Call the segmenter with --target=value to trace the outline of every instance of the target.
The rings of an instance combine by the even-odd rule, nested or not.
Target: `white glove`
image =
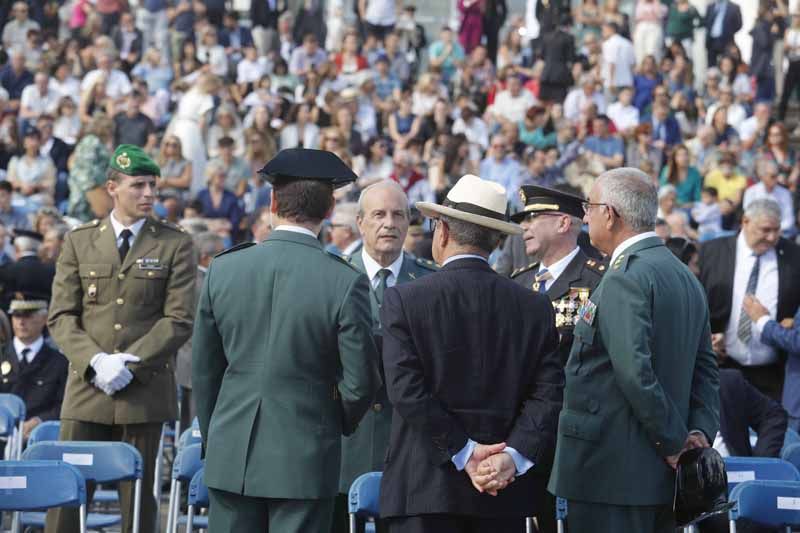
[[[106,394],[112,396],[117,391],[108,384],[97,379],[96,375],[92,380],[91,383],[96,387]]]
[[[108,354],[106,353],[99,353],[94,356],[90,363],[96,374],[96,381],[102,390],[104,385],[116,392],[127,386],[133,378],[133,374],[124,366],[128,362],[139,362],[140,358],[131,354],[123,353]]]

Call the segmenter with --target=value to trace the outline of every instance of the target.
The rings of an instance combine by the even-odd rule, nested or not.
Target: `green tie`
[[[377,274],[379,278],[379,283],[375,290],[375,293],[378,304],[381,305],[383,299],[384,293],[387,287],[387,283],[388,277],[392,274],[391,270],[387,269],[380,269]]]

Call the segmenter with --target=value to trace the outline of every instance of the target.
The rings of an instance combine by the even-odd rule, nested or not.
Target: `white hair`
[[[613,207],[624,223],[632,230],[638,233],[653,230],[655,223],[658,207],[657,191],[650,177],[638,168],[624,167],[605,172],[597,179],[601,186],[601,201]]]
[[[751,220],[763,217],[767,217],[773,220],[780,222],[782,215],[780,206],[776,201],[769,198],[762,198],[754,200],[748,204],[744,211],[744,216]]]

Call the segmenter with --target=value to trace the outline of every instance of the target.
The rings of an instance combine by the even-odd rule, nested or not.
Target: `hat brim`
[[[414,205],[422,214],[429,218],[434,218],[438,215],[442,215],[460,220],[512,235],[519,235],[523,233],[522,229],[519,225],[494,219],[489,217],[469,213],[452,208],[428,202],[418,202]]]

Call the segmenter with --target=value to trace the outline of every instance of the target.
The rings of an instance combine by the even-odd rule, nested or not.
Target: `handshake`
[[[129,369],[124,365],[129,362],[139,362],[140,358],[134,355],[126,353],[116,353],[110,354],[102,352],[95,355],[92,359],[90,363],[95,372],[95,376],[91,383],[108,395],[111,396],[128,385],[134,376]]]
[[[464,470],[469,476],[475,489],[482,493],[487,493],[493,496],[497,496],[498,492],[514,481],[517,470],[516,465],[510,454],[502,451],[506,448],[506,443],[497,443],[488,445],[476,444],[472,454],[465,466]]]

